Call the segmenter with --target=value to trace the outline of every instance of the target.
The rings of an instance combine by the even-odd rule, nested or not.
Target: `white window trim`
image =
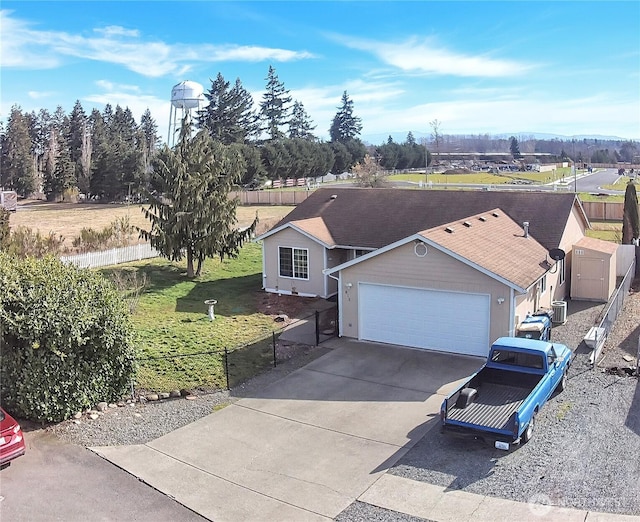
[[[566,279],[566,274],[565,269],[566,265],[565,262],[565,258],[564,258],[559,261],[560,264],[559,269],[560,272],[559,277],[559,285],[563,285]]]
[[[547,276],[545,273],[540,280],[540,284],[539,285],[540,291],[539,295],[541,296],[545,294],[547,290]]]
[[[280,245],[278,248],[278,275],[280,278],[300,280],[309,280],[310,268],[309,248],[296,247]],[[282,248],[290,249],[292,257],[292,271],[294,275],[296,273],[295,266],[295,250],[306,252],[306,269],[307,277],[301,277],[282,275],[281,270],[280,253]]]

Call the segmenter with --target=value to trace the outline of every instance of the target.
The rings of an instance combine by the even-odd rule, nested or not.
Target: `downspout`
[[[512,337],[515,335],[515,327],[514,323],[515,315],[515,300],[516,298],[514,289],[510,287],[509,293],[510,291],[509,308],[509,321],[510,325],[509,328],[509,336]]]
[[[328,298],[328,278],[326,274],[323,279],[323,298]],[[328,269],[328,264],[327,249],[328,248],[324,247],[323,250],[324,263],[323,270]]]
[[[339,329],[338,337],[342,337],[343,334],[342,327],[341,313],[342,309],[342,273],[340,270],[340,276],[336,277],[329,273],[325,275],[334,279],[338,282],[338,331]]]
[[[265,269],[266,271],[266,261],[265,244],[263,240],[262,242],[262,265],[263,269],[262,278],[262,289],[265,290],[266,286],[266,281],[267,275]]]

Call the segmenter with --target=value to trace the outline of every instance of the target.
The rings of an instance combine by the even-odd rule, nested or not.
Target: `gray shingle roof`
[[[529,234],[548,250],[558,247],[568,219],[576,199],[573,193],[536,192],[524,191],[478,191],[337,188],[320,188],[275,226],[276,228],[292,221],[321,217],[336,245],[365,248],[379,248],[418,232],[494,209],[498,207],[520,226],[524,221],[529,221]]]

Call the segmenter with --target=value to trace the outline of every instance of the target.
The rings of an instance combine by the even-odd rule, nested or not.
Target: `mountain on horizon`
[[[492,138],[497,139],[509,139],[512,135],[519,139],[521,138],[526,139],[530,138],[548,140],[557,139],[565,141],[574,139],[579,140],[625,141],[630,139],[616,136],[596,135],[598,134],[586,135],[576,135],[568,136],[550,133],[530,132],[516,132],[512,133],[487,134]],[[431,133],[411,131],[401,131],[384,134],[380,133],[363,135],[360,137],[365,144],[374,145],[381,145],[387,142],[390,135],[395,143],[404,143],[409,132],[411,132],[417,143],[421,143],[426,138],[431,141]],[[471,136],[471,134],[449,134],[453,136]]]

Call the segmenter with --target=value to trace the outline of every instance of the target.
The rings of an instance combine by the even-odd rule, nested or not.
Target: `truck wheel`
[[[536,414],[535,412],[532,416],[530,421],[522,435],[522,442],[525,443],[529,442],[532,438],[535,426],[535,420]]]
[[[566,370],[565,370],[557,386],[557,392],[561,392],[565,390],[567,385],[567,374]]]

